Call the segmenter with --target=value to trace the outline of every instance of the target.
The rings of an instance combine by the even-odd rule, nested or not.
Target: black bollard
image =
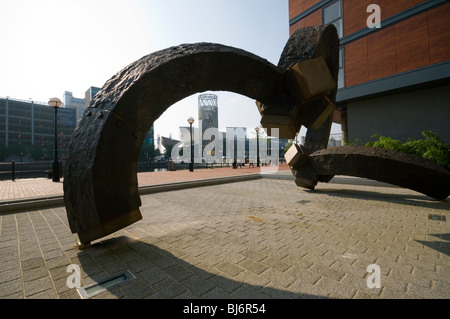
[[[12,181],[15,181],[15,163],[16,162],[12,161]]]

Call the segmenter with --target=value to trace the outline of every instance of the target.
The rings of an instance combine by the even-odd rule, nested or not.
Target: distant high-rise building
[[[198,116],[199,122],[201,126],[202,137],[204,137],[207,129],[213,128],[218,129],[218,96],[214,94],[203,94],[199,95],[198,102]],[[214,139],[211,138],[208,143],[208,139],[203,141],[203,148],[210,142]]]
[[[76,118],[78,122],[81,118],[85,108],[85,100],[81,98],[75,98],[72,93],[73,92],[65,91],[63,97],[63,103],[64,103],[63,107],[76,109]]]
[[[202,126],[202,134],[209,128],[218,128],[218,99],[217,95],[211,94],[203,94],[199,95],[198,102],[198,118],[200,122],[201,120]]]
[[[85,107],[86,109],[89,105],[91,101],[97,93],[101,90],[100,88],[91,86],[85,93],[85,100],[84,98],[85,103]]]

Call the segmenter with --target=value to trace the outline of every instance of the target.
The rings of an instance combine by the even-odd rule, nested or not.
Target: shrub
[[[400,142],[399,140],[395,140],[390,137],[375,135],[371,138],[378,137],[378,141],[372,141],[367,143],[366,146],[373,147],[378,147],[402,152],[415,155],[433,161],[447,169],[450,170],[450,145],[444,143],[436,133],[431,131],[423,131],[422,135],[426,138],[417,140],[411,139],[404,143]]]
[[[398,140],[395,140],[390,137],[388,137],[375,135],[371,137],[377,137],[380,139],[377,141],[375,141],[367,143],[366,146],[375,147],[392,150],[399,151],[403,151],[403,147],[402,143]]]

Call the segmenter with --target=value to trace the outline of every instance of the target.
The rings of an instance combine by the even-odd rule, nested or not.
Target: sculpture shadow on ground
[[[450,211],[450,201],[446,199],[442,201],[437,201],[421,194],[399,194],[382,192],[378,192],[370,190],[335,188],[332,189],[325,186],[320,187],[313,190],[304,189],[305,192],[313,194],[321,194],[329,196],[338,197],[349,199],[349,198],[358,199],[363,201],[372,200],[389,203],[415,206],[437,210]]]
[[[89,248],[78,253],[81,269],[86,282],[100,282],[122,271],[128,270],[137,278],[123,284],[112,287],[108,290],[109,294],[102,293],[92,298],[108,298],[115,297],[119,298],[144,299],[148,298],[161,299],[305,299],[328,299],[323,296],[291,292],[266,286],[252,284],[228,278],[223,275],[207,271],[152,244],[146,243],[145,239],[138,240],[125,236],[120,236],[95,243]],[[105,271],[111,268],[111,273]]]
[[[448,256],[450,256],[450,233],[446,233],[442,234],[430,234],[430,235],[441,239],[441,241],[437,241],[437,240],[433,241],[429,241],[415,240],[417,242],[421,244],[437,251]]]

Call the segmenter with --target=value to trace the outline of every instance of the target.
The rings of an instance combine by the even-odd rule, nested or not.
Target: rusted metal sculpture
[[[137,159],[145,135],[154,121],[171,105],[184,98],[198,92],[223,90],[238,93],[259,101],[262,123],[280,128],[281,137],[293,138],[301,126],[321,126],[327,119],[323,117],[318,120],[308,117],[302,118],[303,104],[308,104],[306,115],[312,112],[319,115],[323,113],[324,99],[334,87],[327,89],[320,85],[308,87],[308,80],[301,83],[302,77],[299,72],[314,72],[315,67],[331,73],[326,66],[337,65],[337,33],[333,25],[311,28],[308,47],[314,48],[323,43],[327,55],[319,55],[313,64],[292,69],[288,64],[280,68],[257,56],[239,49],[211,43],[185,44],[150,54],[129,65],[112,77],[90,103],[72,137],[64,182],[64,197],[69,224],[72,232],[77,233],[81,243],[88,243],[125,227],[141,219],[137,179]],[[299,82],[304,90],[311,89],[313,95],[319,90],[319,96],[305,99],[299,93]],[[313,50],[298,53],[292,48],[291,56],[295,56],[294,63],[300,55],[310,59]],[[276,118],[284,120],[277,124]],[[292,117],[286,122],[286,116]]]
[[[326,148],[333,116],[338,70],[338,38],[336,28],[332,25],[299,29],[289,40],[281,56],[278,66],[244,50],[212,43],[185,44],[153,53],[129,65],[112,77],[90,103],[73,134],[64,179],[64,199],[70,228],[73,233],[77,233],[81,244],[87,244],[123,228],[141,219],[137,177],[137,160],[144,138],[154,121],[160,117],[168,107],[192,94],[207,91],[228,91],[238,93],[256,100],[261,116],[261,124],[270,131],[275,128],[279,129],[279,138],[294,138],[302,125],[308,128],[305,149],[305,155]],[[332,169],[327,170],[311,164],[312,157],[307,157],[302,165],[295,164],[294,174],[310,187],[314,187],[318,180],[326,180],[336,172]]]
[[[292,68],[301,63],[310,63],[312,59],[319,57],[324,58],[335,83],[335,88],[328,93],[325,98],[318,98],[312,99],[308,102],[301,105],[301,110],[297,113],[310,120],[303,121],[311,126],[304,125],[308,128],[306,135],[304,146],[292,146],[290,151],[301,152],[305,155],[309,155],[313,152],[327,148],[329,138],[331,129],[334,109],[334,103],[336,98],[339,64],[339,42],[332,28],[312,27],[297,30],[289,39],[281,55],[278,66],[284,70]],[[296,180],[297,186],[313,189],[317,184],[318,180],[325,181],[331,180],[333,176],[319,176],[312,171],[309,166],[303,166],[301,170],[293,170]],[[299,151],[294,147],[301,147]],[[316,106],[313,108],[309,107],[312,105]],[[287,162],[291,161],[290,157]]]

